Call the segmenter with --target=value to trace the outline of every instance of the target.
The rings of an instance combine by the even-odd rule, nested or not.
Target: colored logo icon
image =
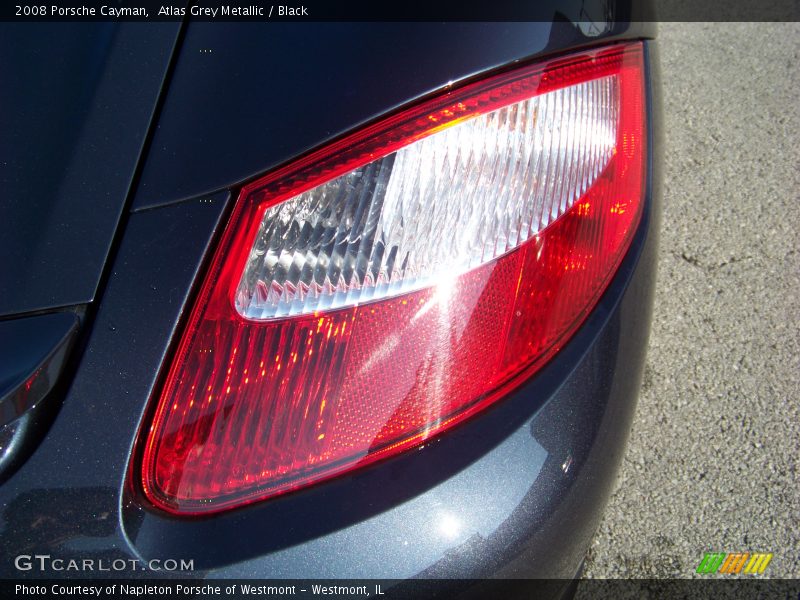
[[[773,557],[773,553],[755,553],[745,552],[743,553],[706,553],[697,568],[696,572],[704,574],[720,573],[725,574],[763,574]]]

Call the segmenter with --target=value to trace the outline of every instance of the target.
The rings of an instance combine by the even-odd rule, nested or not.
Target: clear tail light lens
[[[244,188],[207,275],[166,378],[144,446],[141,483],[150,501],[166,511],[187,514],[212,512],[277,495],[368,464],[416,446],[490,405],[537,370],[563,345],[595,305],[627,249],[642,212],[645,148],[642,44],[626,44],[517,69],[449,91],[385,119],[270,174]]]

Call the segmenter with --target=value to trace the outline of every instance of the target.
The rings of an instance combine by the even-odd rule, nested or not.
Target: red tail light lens
[[[455,89],[387,118],[245,186],[213,260],[167,376],[143,447],[142,484],[148,499],[166,511],[187,514],[213,512],[278,495],[402,452],[449,428],[490,405],[541,367],[568,339],[594,306],[626,252],[642,211],[645,147],[642,45],[628,43],[511,71]]]

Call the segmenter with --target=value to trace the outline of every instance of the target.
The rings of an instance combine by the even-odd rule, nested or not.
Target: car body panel
[[[201,519],[181,518],[160,513],[146,502],[137,483],[137,438],[152,409],[152,400],[210,254],[229,213],[238,183],[364,122],[454,81],[515,61],[615,39],[650,38],[652,27],[621,24],[602,37],[584,35],[575,25],[537,24],[463,24],[459,27],[414,29],[421,38],[440,34],[446,39],[428,42],[457,55],[420,60],[428,52],[419,50],[412,70],[368,68],[370,93],[350,95],[351,83],[332,70],[326,86],[300,87],[300,79],[270,100],[280,68],[262,69],[265,78],[243,95],[242,114],[257,120],[250,132],[235,113],[237,88],[229,86],[265,57],[263,49],[245,60],[246,51],[261,40],[255,33],[233,38],[230,46],[242,59],[240,75],[230,73],[232,57],[213,63],[200,54],[205,38],[217,31],[202,23],[190,25],[131,207],[91,322],[87,324],[60,413],[40,446],[23,467],[1,487],[0,576],[16,576],[12,559],[22,553],[42,553],[66,559],[173,558],[195,560],[194,577],[550,577],[573,577],[580,564],[610,492],[631,423],[642,372],[652,304],[660,195],[657,91],[648,88],[648,173],[646,211],[627,257],[592,314],[560,352],[529,381],[493,407],[415,450],[276,499]],[[277,31],[268,56],[285,57],[296,35],[287,27]],[[338,109],[301,127],[303,112],[331,103]],[[222,124],[211,122],[211,107],[186,101],[203,89]],[[92,573],[96,576],[157,577],[158,572]],[[374,43],[373,23],[348,28]],[[324,72],[315,62],[326,45],[311,47],[308,68]],[[334,27],[326,35],[329,43],[345,31]],[[500,31],[517,32],[496,38],[496,49],[487,41]],[[70,574],[32,571],[31,578]],[[415,52],[413,43],[386,52]],[[645,44],[648,70],[654,42]],[[408,76],[407,88],[395,79]]]
[[[126,201],[179,28],[179,23],[94,23],[3,23],[0,38],[0,69],[5,84],[0,88],[0,166],[0,182],[3,192],[0,202],[0,257],[0,317],[90,302],[94,298]]]
[[[136,210],[180,201],[239,184],[340,135],[447,85],[519,61],[625,38],[649,38],[655,35],[653,23],[616,23],[589,36],[567,18],[561,21],[528,23],[190,23],[151,148],[144,165],[140,186],[133,205]],[[552,2],[553,13],[565,3]]]

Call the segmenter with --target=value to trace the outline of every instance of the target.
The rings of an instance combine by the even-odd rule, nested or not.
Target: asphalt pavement
[[[618,483],[588,557],[585,575],[591,577],[692,577],[705,552],[770,552],[775,554],[764,576],[800,578],[800,253],[800,23],[664,23],[659,30],[664,105],[665,181],[658,278],[653,326],[642,392]]]

